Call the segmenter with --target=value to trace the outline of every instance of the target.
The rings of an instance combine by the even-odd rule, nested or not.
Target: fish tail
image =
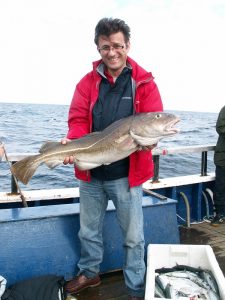
[[[38,154],[39,155],[35,155],[29,156],[17,162],[11,166],[12,173],[16,176],[16,178],[24,184],[26,185],[32,177],[34,174],[36,170],[42,161],[39,159],[37,159],[41,156]]]

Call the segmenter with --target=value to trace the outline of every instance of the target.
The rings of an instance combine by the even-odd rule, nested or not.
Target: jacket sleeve
[[[216,130],[219,135],[225,138],[225,105],[221,110],[219,114],[218,119],[216,125]]]
[[[163,111],[163,105],[159,91],[159,90],[153,78],[153,76],[149,83],[145,84],[143,89],[139,89],[141,90],[139,96],[138,94],[138,98],[141,100],[138,102],[140,106],[138,110],[136,111],[141,112],[152,112]]]
[[[68,123],[68,127],[69,129],[67,134],[67,138],[72,139],[79,138],[84,135],[90,132],[89,113],[90,101],[88,84],[85,84],[87,80],[85,76],[77,85],[73,96],[69,110]]]
[[[149,94],[150,99],[149,102],[149,103],[151,107],[151,111],[163,111],[163,104],[162,102],[160,93],[158,88],[153,79],[150,84],[151,86],[151,90]]]

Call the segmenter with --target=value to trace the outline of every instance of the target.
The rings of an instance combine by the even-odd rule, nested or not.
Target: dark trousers
[[[215,212],[220,214],[224,214],[225,216],[225,167],[216,166],[215,175],[215,183],[214,200]]]

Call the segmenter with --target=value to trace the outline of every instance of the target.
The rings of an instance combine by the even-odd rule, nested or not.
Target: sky
[[[213,112],[218,112],[225,103],[225,0],[89,0],[0,0],[0,102],[42,103],[51,104],[70,104],[77,82],[88,72],[92,70],[92,61],[100,59],[99,54],[94,43],[94,30],[97,23],[102,17],[113,17],[122,19],[131,27],[131,48],[129,55],[148,71],[152,72],[161,94],[165,110],[179,110]]]

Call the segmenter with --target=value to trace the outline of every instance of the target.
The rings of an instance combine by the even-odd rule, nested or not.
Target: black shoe
[[[213,218],[211,222],[211,225],[214,226],[218,226],[222,223],[224,222],[224,216],[221,214],[216,214]]]

